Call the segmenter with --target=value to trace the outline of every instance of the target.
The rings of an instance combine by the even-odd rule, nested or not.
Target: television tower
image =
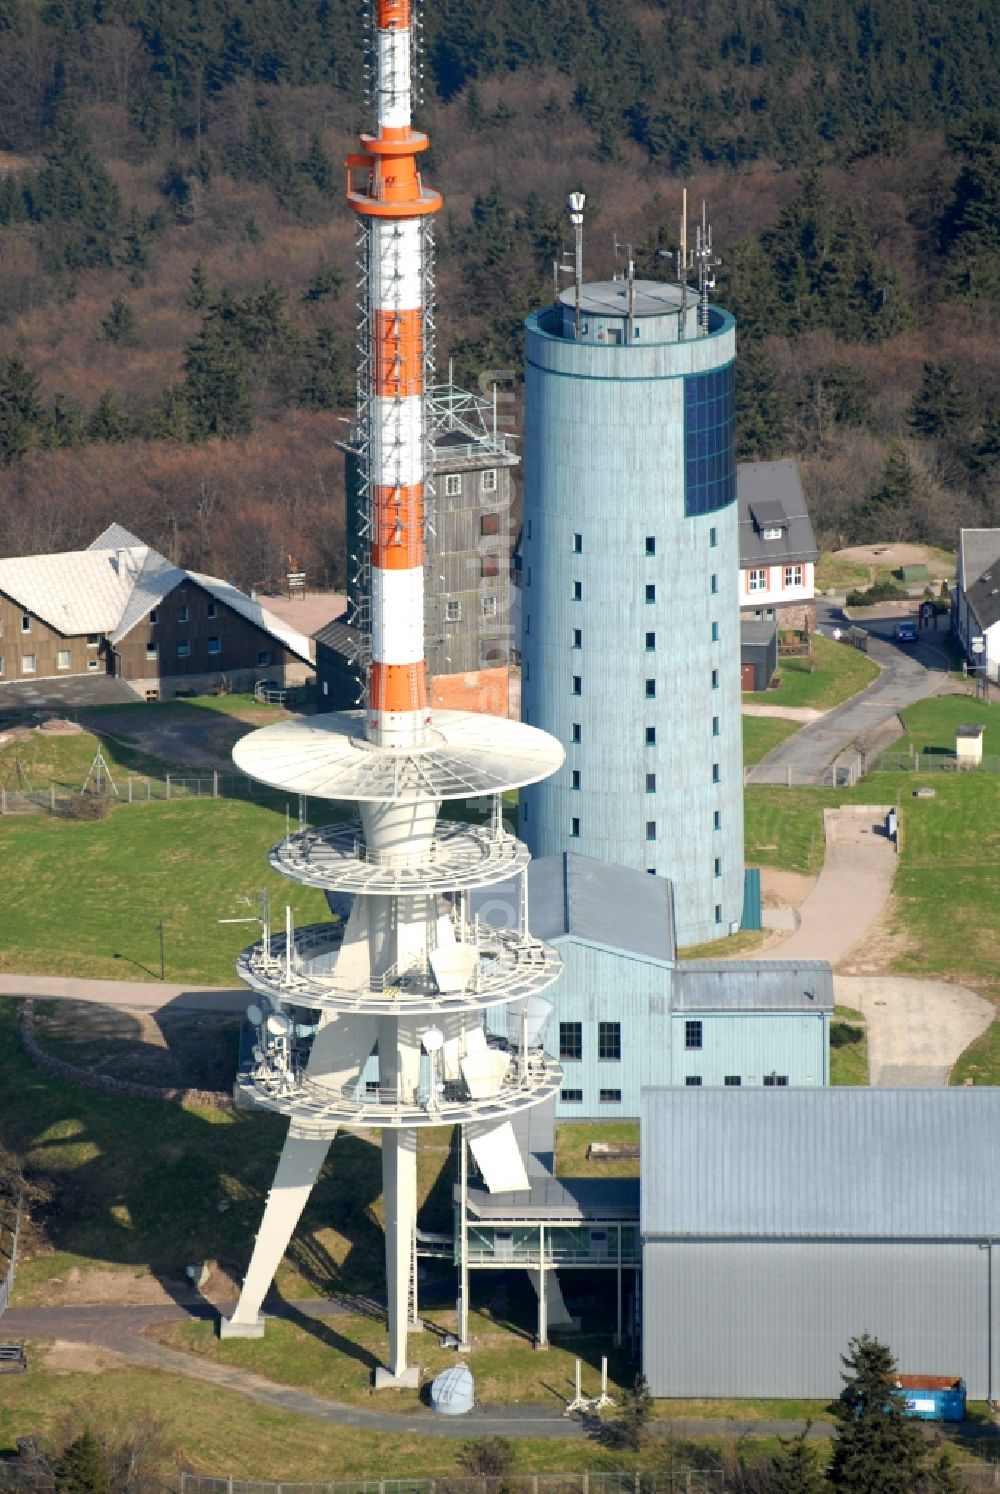
[[[412,41],[410,0],[375,0],[374,79],[376,126],[347,161],[347,198],[358,218],[359,262],[357,418],[365,497],[362,527],[369,547],[359,623],[366,639],[364,709],[275,724],[242,738],[232,754],[238,767],[257,780],[292,793],[354,805],[356,818],[289,835],[270,852],[271,866],[294,881],[325,890],[333,920],[295,930],[288,909],[283,932],[273,933],[266,913],[260,941],[241,955],[237,970],[256,995],[247,1015],[257,1031],[253,1066],[237,1083],[249,1103],[290,1117],[289,1129],[237,1306],[219,1328],[223,1337],[263,1335],[262,1303],[338,1129],[381,1131],[390,1363],[375,1383],[415,1384],[416,1370],[407,1366],[406,1334],[415,1292],[417,1191],[416,1140],[420,1127],[458,1123],[492,1192],[529,1186],[510,1117],[555,1095],[561,1071],[541,1046],[550,1005],[540,995],[560,974],[559,954],[530,935],[527,925],[527,848],[503,827],[501,795],[555,772],[564,754],[554,737],[509,719],[452,711],[431,712],[424,649],[424,548],[432,431],[426,392],[432,384],[432,218],[442,198],[422,183],[416,160],[429,141],[410,126]],[[515,876],[520,891],[504,928],[485,927],[469,914],[469,893]],[[483,823],[437,823],[441,801],[486,799],[490,810]],[[463,1295],[460,1330],[469,1309]]]

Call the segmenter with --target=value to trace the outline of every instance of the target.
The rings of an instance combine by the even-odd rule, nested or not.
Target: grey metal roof
[[[470,1187],[468,1191],[469,1212],[474,1217],[484,1219],[536,1219],[564,1223],[576,1223],[588,1220],[639,1220],[640,1179],[614,1178],[558,1178],[550,1175],[532,1177],[530,1192],[523,1191],[491,1194],[483,1188]]]
[[[1000,569],[1000,528],[962,528],[959,533],[959,580],[967,591],[990,569]]]
[[[780,461],[737,464],[737,491],[739,510],[740,568],[746,568],[760,562],[774,563],[815,561],[819,556],[796,461],[785,459]],[[783,530],[779,539],[763,540],[762,529],[779,525]]]
[[[672,985],[671,1006],[677,1012],[786,1011],[832,1012],[834,1005],[833,978],[830,965],[823,961],[704,961],[680,962],[676,965]]]
[[[589,314],[626,317],[629,310],[629,288],[625,279],[585,283],[581,286],[580,309]],[[636,279],[633,288],[633,314],[637,317],[679,313],[683,303],[683,292],[679,286],[664,282]],[[560,292],[559,301],[563,306],[575,307],[575,286]],[[694,304],[690,290],[687,294],[688,304]]]
[[[769,620],[745,619],[741,618],[740,628],[741,647],[755,647],[768,646],[773,640],[777,630],[777,620]]]
[[[346,622],[348,614],[345,612],[316,631],[312,636],[316,644],[353,658],[361,639],[360,631]]]
[[[671,961],[675,953],[672,885],[667,879],[568,852],[533,860],[528,868],[529,926],[533,934],[546,941],[574,937],[654,960]],[[471,894],[472,910],[488,922],[508,925],[515,921],[518,898],[517,887],[512,880]]]
[[[980,626],[985,629],[1000,621],[1000,556],[997,561],[990,566],[975,583],[966,589],[966,599]]]
[[[686,1088],[644,1090],[641,1101],[642,1229],[645,1236],[690,1237],[921,1239],[1000,1237],[1000,1088],[878,1089]]]

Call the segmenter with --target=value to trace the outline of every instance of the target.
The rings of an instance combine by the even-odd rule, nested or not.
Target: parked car
[[[916,623],[909,621],[903,621],[897,624],[895,631],[895,638],[898,643],[916,643],[918,640],[918,629]]]

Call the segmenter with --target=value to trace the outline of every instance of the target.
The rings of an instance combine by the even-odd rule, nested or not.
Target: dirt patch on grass
[[[18,1298],[18,1305],[45,1306],[112,1306],[129,1307],[170,1305],[176,1301],[178,1295],[194,1295],[189,1283],[167,1282],[154,1276],[145,1268],[116,1270],[98,1266],[93,1269],[70,1268],[61,1276],[55,1276],[33,1286],[30,1291],[30,1303],[22,1293]]]
[[[892,926],[894,915],[891,899],[859,944],[855,946],[848,958],[836,965],[838,973],[849,975],[865,975],[888,974],[896,970],[896,961],[916,954],[919,947],[910,932],[902,928]]]
[[[817,878],[779,868],[761,867],[762,902],[765,907],[783,907],[798,908],[813,891]]]
[[[41,1368],[56,1374],[97,1373],[126,1366],[128,1362],[125,1357],[111,1350],[87,1344],[55,1340],[42,1353]]]
[[[932,575],[943,574],[946,567],[942,567],[938,553],[931,547],[917,544],[901,543],[852,546],[834,552],[835,559],[855,564],[896,568],[906,565],[926,564]]]
[[[58,1003],[38,1002],[35,1011],[35,1033],[42,1048],[49,1055],[93,1072],[128,1081],[160,1086],[226,1091],[232,1084],[237,1065],[240,1018],[226,1015],[158,1012],[154,1014],[66,1000]]]

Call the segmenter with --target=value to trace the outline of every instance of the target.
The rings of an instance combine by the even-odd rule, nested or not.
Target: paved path
[[[788,738],[751,769],[746,780],[751,784],[786,784],[789,778],[797,785],[819,784],[833,761],[856,740],[869,737],[903,709],[937,690],[947,677],[947,657],[933,646],[934,634],[916,646],[901,646],[892,639],[898,615],[865,620],[864,627],[871,633],[870,657],[881,666],[881,675],[867,689]],[[817,617],[827,634],[844,622],[837,622],[828,604],[817,604]]]
[[[208,1012],[243,1012],[250,998],[247,988],[206,987],[155,982],[80,979],[48,975],[0,974],[0,997],[35,997],[41,999],[71,999],[131,1010],[156,1011],[167,1008],[173,1011],[189,1010]]]
[[[940,981],[896,976],[837,976],[834,983],[837,1002],[861,1011],[867,1022],[870,1084],[885,1087],[932,1087],[947,1084],[951,1068],[968,1045],[990,1026],[996,1014],[993,1004],[965,986]]]
[[[881,816],[854,812],[858,807],[825,811],[826,851],[822,870],[814,888],[799,908],[799,926],[795,933],[768,952],[771,958],[827,960],[833,966],[847,956],[866,934],[888,902],[897,865],[895,845],[881,831]]]
[[[812,708],[748,703],[743,703],[741,710],[742,715],[795,721],[806,724],[822,719],[828,712]]]

